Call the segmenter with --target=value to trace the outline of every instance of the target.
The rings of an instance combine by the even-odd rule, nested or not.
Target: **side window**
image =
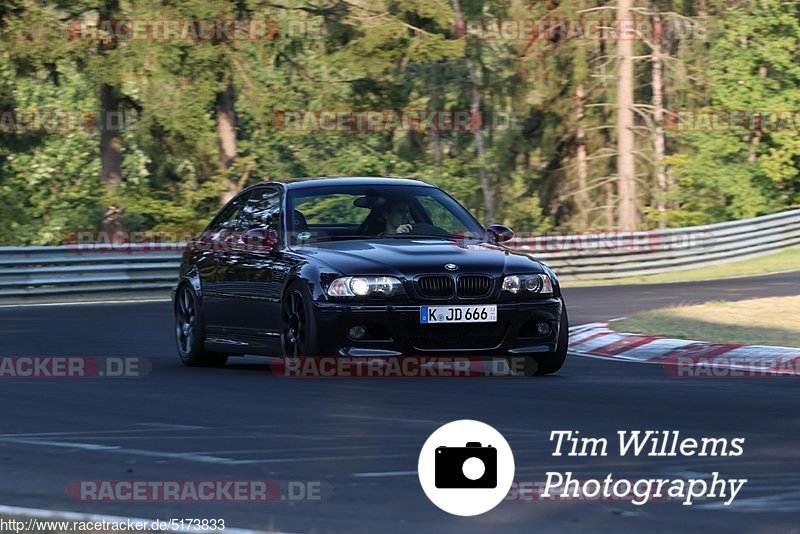
[[[231,231],[235,229],[237,224],[237,219],[248,199],[248,195],[246,194],[239,197],[227,205],[215,218],[205,232],[214,238],[224,231]]]
[[[242,211],[241,224],[240,229],[244,231],[254,228],[262,228],[272,230],[279,234],[280,228],[280,216],[281,208],[279,191],[274,188],[265,188],[253,191],[250,196]]]

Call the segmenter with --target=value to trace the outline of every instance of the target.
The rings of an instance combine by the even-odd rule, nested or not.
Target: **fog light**
[[[537,324],[537,333],[541,336],[545,336],[549,334],[551,330],[549,323],[541,322]]]
[[[351,339],[356,340],[360,340],[364,338],[366,334],[366,327],[358,325],[360,326],[355,326],[350,328],[348,334]]]

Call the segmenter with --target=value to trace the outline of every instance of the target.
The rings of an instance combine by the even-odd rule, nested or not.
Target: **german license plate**
[[[483,305],[481,306],[422,306],[420,309],[420,324],[426,324],[467,323],[497,322],[497,309],[496,305]]]

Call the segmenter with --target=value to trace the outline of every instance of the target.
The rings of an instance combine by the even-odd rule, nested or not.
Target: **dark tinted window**
[[[262,228],[272,230],[277,233],[280,229],[280,194],[278,190],[272,187],[254,190],[251,194],[242,212],[240,229],[247,230],[254,228]]]
[[[248,198],[249,194],[244,194],[232,201],[219,213],[208,227],[207,232],[212,234],[217,233],[222,230],[231,230],[236,229],[237,219]]]

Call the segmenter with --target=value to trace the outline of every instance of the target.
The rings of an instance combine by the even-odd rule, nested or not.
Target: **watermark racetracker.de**
[[[309,110],[301,110],[284,110],[273,113],[272,124],[276,130],[291,132],[314,132],[337,133],[407,131],[430,132],[473,132],[477,130],[508,131],[521,131],[532,126],[528,113],[497,111],[489,113],[478,113],[468,110]]]
[[[656,18],[652,17],[643,17],[620,20],[609,18],[578,17],[557,19],[471,19],[455,22],[455,33],[460,37],[472,40],[495,41],[524,41],[529,42],[544,40],[553,42],[568,41],[641,41],[646,42],[700,40],[705,41],[709,36],[709,28],[708,19],[701,17]]]
[[[152,363],[147,359],[139,357],[108,357],[100,358],[85,356],[53,356],[36,355],[32,356],[0,356],[0,378],[44,378],[48,379],[55,378],[139,378],[149,375],[152,369]]]
[[[324,20],[320,17],[310,17],[306,19],[281,20],[268,18],[236,19],[191,19],[183,18],[161,19],[113,19],[87,18],[69,22],[63,32],[65,37],[70,40],[83,40],[107,42],[150,41],[160,42],[169,41],[207,41],[214,42],[237,41],[269,41],[286,38],[318,39],[324,37]]]
[[[223,229],[212,233],[188,229],[162,230],[127,230],[109,231],[83,230],[68,232],[62,239],[68,250],[78,252],[158,252],[191,250],[200,252],[215,251],[271,251],[275,243],[262,233]],[[695,249],[699,250],[712,245],[715,239],[712,233],[701,231],[662,233],[655,231],[631,232],[567,232],[519,233],[507,245],[515,249],[532,252],[574,252],[599,253],[652,252]],[[482,236],[466,232],[462,235],[450,235],[447,240],[457,247],[469,246]],[[323,236],[314,236],[317,242],[332,238]],[[292,238],[297,238],[299,234],[290,232]]]
[[[708,349],[696,351],[693,355],[690,351],[683,355],[673,355],[664,359],[664,368],[667,374],[674,378],[783,378],[800,376],[800,351],[794,355],[788,355],[770,354],[769,347],[762,347],[762,354],[714,354],[715,346],[711,345]]]
[[[110,111],[98,112],[89,110],[73,109],[12,109],[8,110],[0,110],[0,133],[19,134],[82,132],[100,131],[119,132],[133,125],[139,118],[135,113],[119,111]]]
[[[712,110],[671,110],[665,114],[665,127],[670,130],[681,132],[748,132],[761,131],[765,132],[788,131],[800,131],[800,111],[796,110],[732,109],[714,109]]]
[[[514,377],[523,376],[530,363],[525,356],[475,356],[453,357],[429,356],[378,356],[374,357],[316,356],[314,357],[286,357],[273,360],[270,365],[273,375],[285,378],[452,378],[485,377]]]
[[[331,489],[330,485],[321,481],[273,480],[259,480],[72,480],[66,488],[67,495],[71,500],[84,502],[125,503],[160,502],[265,502],[298,501],[318,502],[327,497]]]

